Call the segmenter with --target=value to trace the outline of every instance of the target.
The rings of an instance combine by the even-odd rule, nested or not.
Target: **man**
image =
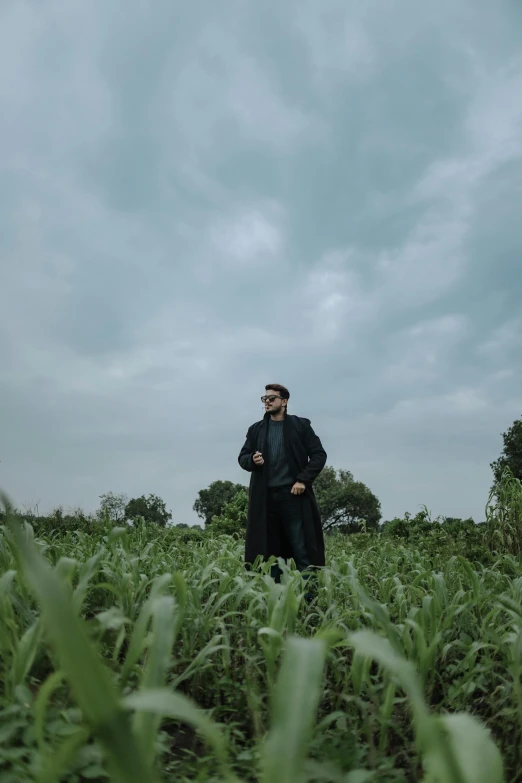
[[[245,552],[246,565],[250,568],[259,555],[266,560],[272,555],[286,559],[294,558],[297,568],[308,576],[311,570],[325,565],[324,541],[320,515],[312,485],[326,463],[327,455],[308,419],[288,414],[289,390],[279,384],[270,384],[265,387],[266,395],[261,398],[265,411],[264,418],[250,427],[238,458],[240,466],[251,473]],[[281,574],[277,565],[272,568],[272,576],[279,583]]]

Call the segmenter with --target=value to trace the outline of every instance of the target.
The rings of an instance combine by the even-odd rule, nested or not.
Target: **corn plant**
[[[506,466],[499,481],[495,483],[490,492],[486,508],[487,526],[487,538],[489,547],[495,551],[508,553],[518,556],[522,555],[522,484],[520,480],[514,477],[510,469]]]
[[[0,535],[0,782],[160,781],[299,782],[303,781],[463,783],[516,783],[522,775],[522,562],[512,553],[498,552],[492,566],[465,554],[439,534],[417,545],[365,534],[331,537],[328,564],[319,574],[317,595],[311,603],[305,602],[306,585],[292,564],[282,563],[282,584],[272,582],[269,562],[250,572],[242,567],[242,543],[224,534],[191,540],[188,534],[140,523],[131,529],[99,524],[94,532],[39,533],[10,512]]]

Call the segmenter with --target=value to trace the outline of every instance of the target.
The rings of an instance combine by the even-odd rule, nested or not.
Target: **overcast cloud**
[[[384,519],[426,506],[434,513],[483,519],[493,461],[503,448],[501,434],[522,412],[522,7],[518,0],[440,0],[435,4],[410,0],[267,0],[263,2],[146,0],[3,0],[0,10],[0,485],[19,506],[96,508],[102,492],[159,493],[178,522],[198,522],[191,508],[198,491],[217,478],[248,482],[236,459],[248,426],[262,416],[260,397],[267,382],[281,382],[291,389],[290,411],[310,418],[334,467],[348,469],[380,497]]]

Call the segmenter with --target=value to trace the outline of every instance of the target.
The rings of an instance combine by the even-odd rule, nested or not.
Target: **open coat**
[[[302,503],[304,533],[309,560],[312,566],[320,567],[325,565],[325,553],[323,533],[320,515],[312,485],[326,463],[327,455],[318,436],[314,432],[309,419],[287,414],[284,420],[283,430],[286,454],[291,474],[295,481],[299,481],[305,484],[305,492],[299,496]],[[245,552],[245,561],[248,566],[252,566],[259,555],[266,560],[272,555],[286,559],[293,557],[283,535],[279,546],[268,536],[266,515],[267,505],[267,468],[270,458],[268,451],[268,425],[270,414],[266,413],[262,420],[252,425],[248,430],[245,441],[238,458],[239,465],[251,474],[249,489],[249,500]],[[257,450],[263,454],[264,465],[256,466],[253,461],[253,455]]]

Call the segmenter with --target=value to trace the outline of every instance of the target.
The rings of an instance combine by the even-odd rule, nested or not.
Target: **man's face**
[[[284,401],[282,400],[279,392],[270,390],[267,390],[262,398],[266,411],[274,415],[280,413],[286,405],[286,400]]]

